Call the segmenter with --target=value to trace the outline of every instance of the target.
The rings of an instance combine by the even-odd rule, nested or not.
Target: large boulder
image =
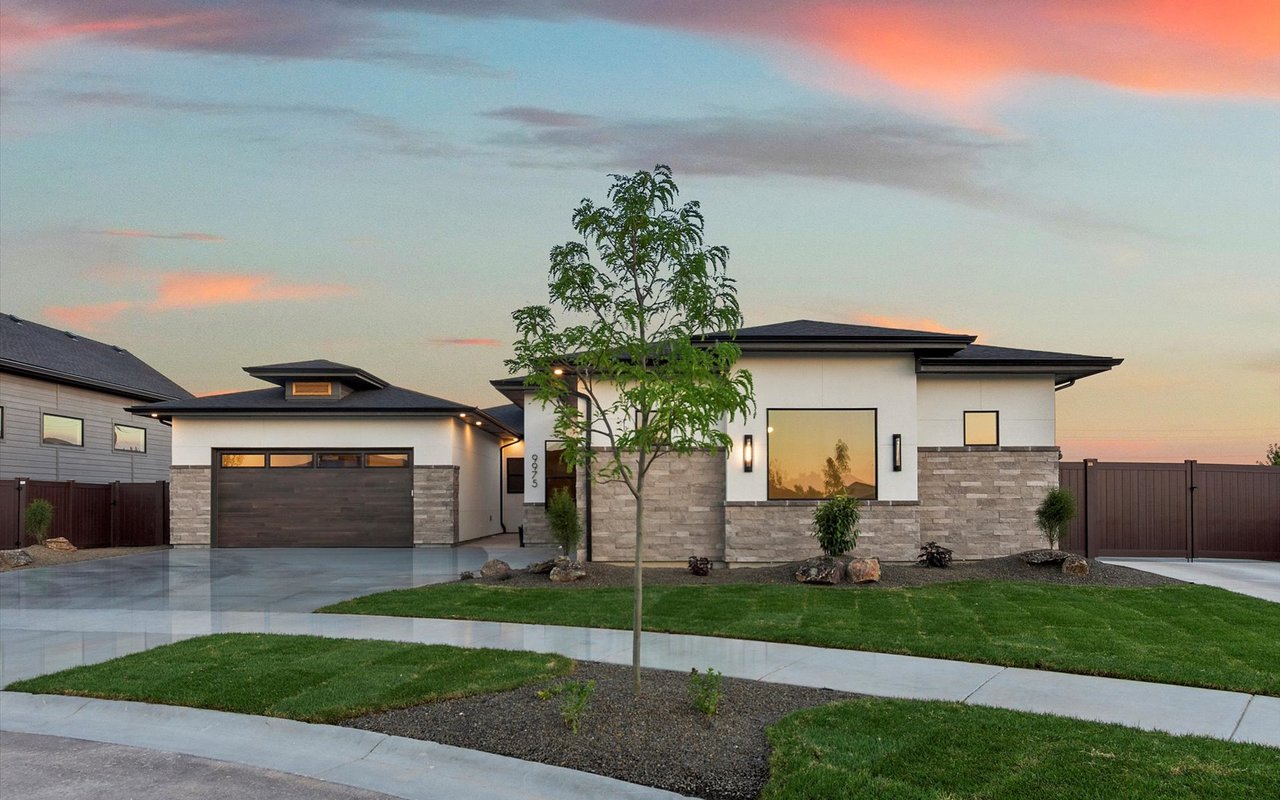
[[[483,564],[480,571],[480,577],[488,579],[507,580],[511,578],[513,573],[511,568],[506,562],[496,559],[491,559]]]
[[[833,585],[842,581],[845,574],[845,564],[841,560],[830,557],[819,557],[806,560],[794,574],[795,580],[801,583],[823,585]]]
[[[64,537],[48,538],[43,544],[47,549],[67,552],[73,552],[77,550],[77,547]]]
[[[1062,562],[1072,555],[1064,551],[1052,549],[1043,549],[1025,552],[1021,554],[1021,560],[1025,563],[1031,565],[1058,564]]]
[[[856,558],[850,561],[847,568],[847,574],[848,580],[854,583],[868,583],[879,582],[881,578],[881,567],[878,558]]]
[[[575,560],[563,560],[557,559],[555,566],[550,570],[549,577],[552,582],[565,583],[576,581],[586,577],[587,572],[583,564]]]
[[[1090,570],[1089,564],[1087,559],[1073,554],[1064,559],[1061,567],[1063,574],[1075,577],[1083,577],[1088,575]]]
[[[538,562],[531,563],[526,567],[526,571],[531,574],[549,574],[555,566],[558,560],[553,558]]]
[[[34,560],[32,556],[24,549],[0,550],[0,562],[7,566],[14,567],[19,567],[31,564]]]

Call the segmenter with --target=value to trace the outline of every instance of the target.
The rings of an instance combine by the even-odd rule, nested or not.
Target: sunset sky
[[[603,197],[609,174],[670,163],[686,198],[703,201],[709,243],[727,245],[749,325],[804,318],[974,332],[984,343],[1125,357],[1122,367],[1058,394],[1058,436],[1067,458],[1255,462],[1280,435],[1280,4],[1272,0],[868,0],[849,2],[577,0],[5,0],[0,17],[0,309],[122,345],[198,394],[256,387],[240,366],[315,357],[355,364],[400,385],[486,406],[503,401],[486,383],[503,374],[515,307],[544,300],[548,249],[572,236],[568,217],[582,196]]]

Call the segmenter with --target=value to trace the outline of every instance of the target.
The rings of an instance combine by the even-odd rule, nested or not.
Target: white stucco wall
[[[459,519],[458,534],[460,542],[491,535],[499,531],[500,476],[499,467],[498,442],[495,437],[459,420],[452,422],[452,463],[459,466]]]
[[[964,446],[963,411],[999,410],[999,441],[1002,446],[1051,446],[1055,444],[1055,396],[1053,376],[1016,376],[1010,375],[977,377],[942,375],[921,375],[918,382],[919,442],[920,446]]]
[[[917,500],[916,464],[917,416],[915,363],[911,355],[847,354],[801,356],[779,355],[745,355],[738,364],[753,374],[757,414],[746,423],[736,419],[725,428],[735,444],[726,466],[726,499],[730,501],[763,501],[767,499],[767,410],[772,409],[873,408],[877,410],[877,472],[878,500]],[[753,472],[743,472],[742,443],[744,434],[752,434],[755,450]],[[895,432],[903,436],[903,470],[899,472],[892,471],[892,437]]]
[[[523,521],[524,510],[523,505],[525,497],[523,493],[509,493],[507,489],[506,460],[514,458],[523,460],[527,448],[525,441],[521,440],[507,447],[501,451],[503,460],[502,475],[502,515],[501,520],[507,532],[516,532]],[[528,465],[526,461],[526,484]]]
[[[544,503],[546,499],[545,488],[545,442],[554,438],[554,409],[549,405],[543,405],[534,400],[532,392],[526,392],[524,404],[525,410],[525,446],[524,450],[526,486],[523,503]]]

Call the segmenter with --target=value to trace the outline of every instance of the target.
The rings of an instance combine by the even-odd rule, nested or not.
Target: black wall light
[[[893,463],[893,471],[897,472],[902,470],[902,438],[901,434],[892,434]]]
[[[743,466],[744,472],[749,473],[753,471],[754,452],[753,441],[753,436],[749,434],[745,434],[743,440]]]

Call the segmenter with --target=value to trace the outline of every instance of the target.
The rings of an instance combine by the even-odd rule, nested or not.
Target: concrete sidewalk
[[[1138,728],[1280,746],[1280,698],[1198,688],[897,655],[687,635],[648,633],[644,634],[644,666],[682,671],[712,666],[731,677],[841,690],[878,696],[954,701],[1120,724]],[[237,612],[109,611],[24,609],[6,612],[6,626],[31,632],[76,630],[93,637],[112,637],[112,631],[128,631],[130,649],[144,649],[158,638],[168,641],[221,632],[260,632],[429,643],[559,653],[575,659],[630,664],[631,647],[629,631],[493,622],[280,612]],[[46,663],[5,664],[6,681],[69,666],[66,662],[56,666]],[[57,658],[87,663],[121,654],[101,651],[96,659],[84,658],[90,652],[71,643]]]
[[[1189,562],[1184,559],[1144,558],[1119,558],[1105,557],[1103,562],[1149,572],[1188,582],[1212,586],[1274,602],[1280,603],[1280,562],[1248,560],[1214,559],[1199,559]]]

